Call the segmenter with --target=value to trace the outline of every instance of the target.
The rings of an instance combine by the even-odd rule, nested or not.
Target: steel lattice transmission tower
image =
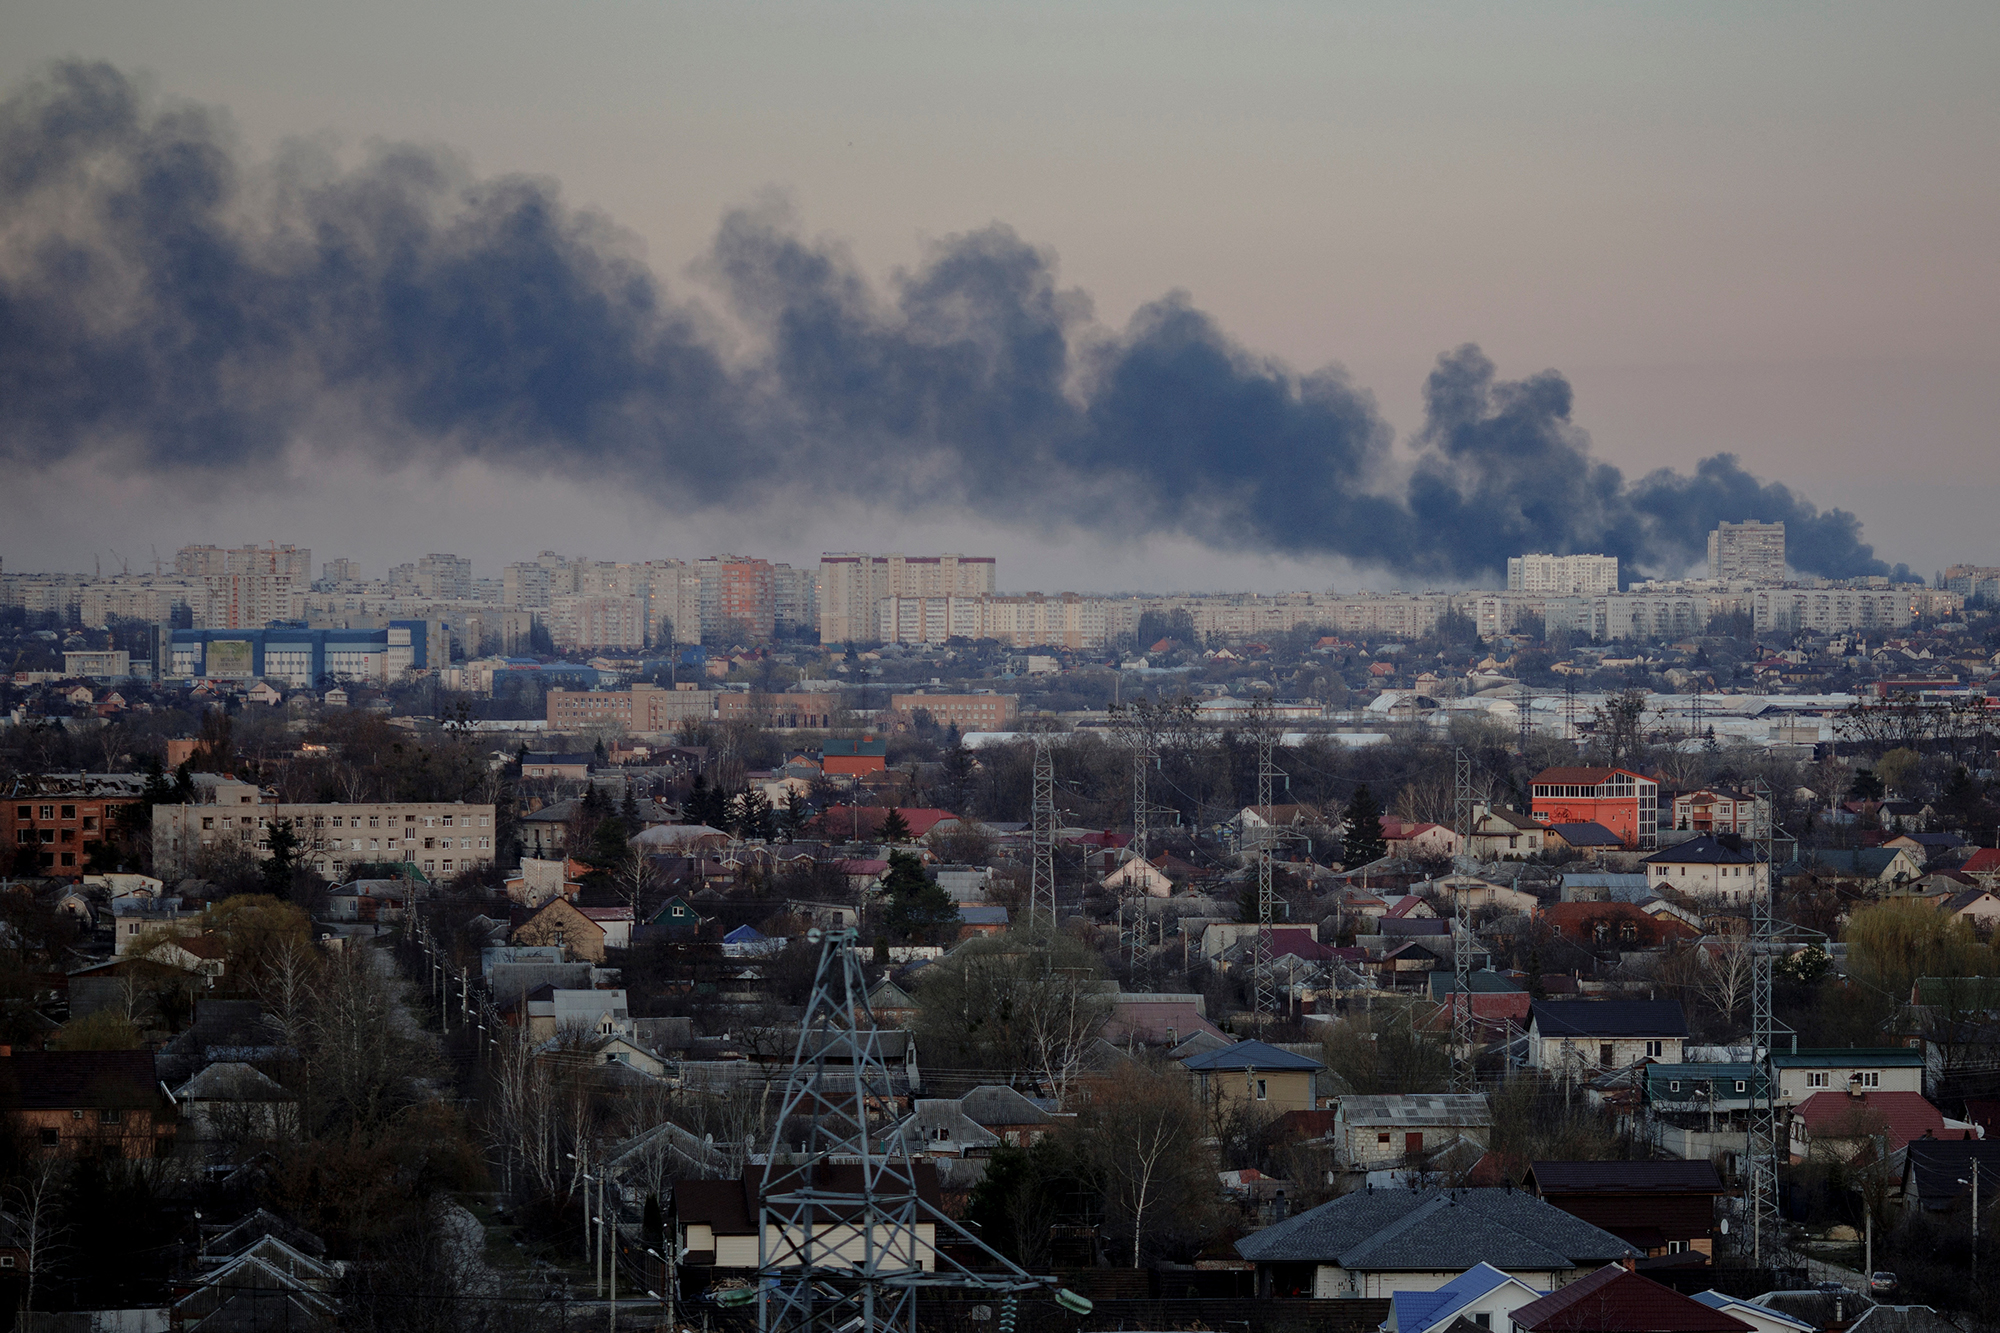
[[[853,929],[826,933],[786,1090],[760,1173],[758,1307],[760,1333],[916,1333],[916,1294],[921,1287],[972,1287],[1003,1294],[1049,1290],[1054,1279],[1030,1275],[974,1238],[921,1197],[911,1148],[912,1122],[899,1113],[903,1095],[882,1052]],[[922,1235],[926,1224],[936,1239],[980,1251],[982,1271],[970,1272]],[[1058,1293],[1073,1308],[1080,1298]]]
[[[1054,799],[1054,765],[1047,734],[1037,733],[1034,740],[1032,831],[1032,873],[1028,915],[1031,928],[1040,923],[1052,932],[1057,925],[1055,872],[1056,818]]]
[[[1473,934],[1465,908],[1466,892],[1454,893],[1453,952],[1454,984],[1452,1000],[1452,1091],[1464,1093],[1474,1092],[1476,1082],[1475,1057],[1476,1032],[1469,981]],[[1455,827],[1461,860],[1467,858],[1471,827],[1471,761],[1462,746],[1454,751],[1454,793]]]
[[[1132,854],[1141,860],[1148,860],[1150,852],[1150,822],[1155,810],[1150,804],[1148,788],[1149,770],[1157,764],[1157,748],[1154,732],[1154,719],[1142,701],[1133,705],[1125,713],[1125,723],[1130,729],[1133,747],[1133,778],[1132,801],[1133,831]]]
[[[1772,1062],[1779,1031],[1773,1004],[1773,964],[1782,948],[1781,929],[1774,915],[1774,823],[1770,788],[1761,778],[1751,785],[1754,812],[1760,804],[1765,812],[1756,829],[1756,848],[1761,864],[1752,868],[1760,876],[1753,895],[1749,946],[1751,953],[1752,1069],[1743,1176],[1753,1261],[1761,1267],[1769,1228],[1773,1254],[1777,1247],[1778,1199],[1778,1168],[1783,1159]]]
[[[1277,837],[1277,823],[1272,807],[1276,768],[1273,754],[1275,741],[1268,705],[1261,699],[1253,708],[1258,754],[1258,810],[1266,826],[1260,833],[1256,865],[1257,873],[1255,930],[1252,937],[1252,1006],[1261,1030],[1263,1022],[1278,1017],[1277,986],[1272,949],[1271,931],[1275,918],[1273,847]]]

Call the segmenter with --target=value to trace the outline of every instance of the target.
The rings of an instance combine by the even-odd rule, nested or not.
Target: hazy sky
[[[1244,344],[1304,370],[1342,363],[1401,433],[1421,424],[1420,388],[1439,352],[1476,341],[1509,378],[1553,368],[1568,376],[1597,455],[1633,475],[1731,450],[1751,472],[1860,515],[1878,555],[1927,573],[1951,561],[2000,562],[2000,6],[1987,4],[1271,4],[749,3],[33,3],[0,4],[0,84],[10,88],[62,57],[103,58],[148,77],[162,95],[224,106],[253,156],[303,135],[357,155],[373,140],[411,140],[460,152],[479,174],[533,173],[630,231],[675,292],[706,300],[698,261],[725,210],[782,194],[808,234],[839,239],[876,276],[919,261],[928,243],[998,221],[1059,256],[1061,282],[1090,294],[1098,320],[1116,328],[1141,304],[1180,289]],[[484,574],[544,547],[608,558],[697,555],[722,547],[805,561],[825,548],[994,551],[1009,588],[1399,586],[1409,581],[1328,562],[1215,556],[1184,540],[1114,545],[938,515],[917,522],[851,505],[668,515],[609,486],[483,469],[338,469],[205,495],[76,463],[0,493],[0,553],[9,568],[80,567],[113,548],[138,562],[186,541],[295,540],[375,569],[437,549],[472,555]]]

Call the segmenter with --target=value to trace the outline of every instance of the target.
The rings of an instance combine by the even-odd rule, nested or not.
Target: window
[[[11,1269],[16,1266],[15,1256],[11,1255],[0,1255],[0,1268]]]
[[[203,817],[201,821],[201,827],[205,830],[212,829],[216,826],[214,817]]]
[[[42,1127],[39,1132],[39,1139],[41,1146],[48,1147],[58,1146],[60,1139],[59,1130],[53,1127]]]
[[[85,816],[82,821],[82,827],[86,830],[94,830],[98,828],[98,821],[97,817],[91,816]]]
[[[1378,1133],[1377,1141],[1379,1146],[1387,1146],[1391,1141],[1391,1135],[1387,1132]]]
[[[1681,1085],[1679,1080],[1673,1080],[1669,1082],[1669,1092],[1677,1093],[1681,1091]]]
[[[1268,1089],[1266,1080],[1259,1078],[1256,1082],[1255,1098],[1260,1101],[1267,1100]]]
[[[1645,1055],[1649,1058],[1663,1058],[1664,1041],[1646,1041],[1645,1046]]]
[[[104,1108],[99,1110],[98,1117],[98,1123],[105,1125],[118,1124],[122,1122],[122,1110],[118,1108]]]
[[[1747,1081],[1739,1079],[1734,1081],[1734,1091],[1738,1093],[1743,1093],[1747,1091]]]
[[[1685,1248],[1685,1243],[1681,1241],[1668,1241],[1666,1249],[1667,1254],[1672,1255],[1679,1254],[1683,1252]]]
[[[428,837],[423,840],[423,847],[428,850],[435,848],[436,839]]]
[[[1825,1088],[1829,1086],[1829,1075],[1825,1072],[1809,1072],[1807,1076],[1807,1088]]]
[[[52,805],[42,805],[38,807],[38,818],[45,820],[49,820],[55,818],[55,807]]]
[[[561,928],[556,928],[552,933],[552,942],[554,945],[561,946],[565,944],[565,931]]]
[[[1472,1317],[1473,1321],[1479,1328],[1491,1329],[1491,1314],[1487,1312],[1477,1312]]]
[[[61,807],[62,812],[61,817],[65,820],[74,820],[77,816],[77,807],[74,805],[65,805]]]
[[[1861,1086],[1871,1088],[1880,1087],[1880,1074],[1876,1071],[1859,1072],[1855,1077]]]
[[[442,827],[453,827],[454,823],[454,816],[447,815],[442,818]]]
[[[1609,1042],[1600,1043],[1599,1061],[1600,1065],[1611,1066],[1614,1062],[1614,1044]]]
[[[17,819],[32,819],[32,807],[24,805],[17,807]]]

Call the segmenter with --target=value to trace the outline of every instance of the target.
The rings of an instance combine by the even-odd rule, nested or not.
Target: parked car
[[[1899,1290],[1899,1284],[1895,1272],[1879,1271],[1870,1275],[1868,1286],[1869,1293],[1874,1296],[1893,1295]]]

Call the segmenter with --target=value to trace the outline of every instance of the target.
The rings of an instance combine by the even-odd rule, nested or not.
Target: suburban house
[[[1758,856],[1755,848],[1734,834],[1703,835],[1669,846],[1644,859],[1655,888],[1670,888],[1690,896],[1725,905],[1746,904],[1762,891],[1769,880],[1769,868]]]
[[[1469,875],[1451,875],[1417,887],[1420,891],[1427,888],[1434,894],[1439,906],[1447,915],[1462,910],[1468,915],[1486,908],[1496,908],[1508,912],[1533,915],[1540,905],[1536,895],[1521,889],[1491,882]]]
[[[1136,856],[1131,856],[1124,863],[1104,877],[1102,887],[1124,895],[1141,894],[1152,897],[1168,897],[1174,892],[1174,884],[1165,872],[1151,862]]]
[[[1676,913],[1647,911],[1645,907],[1629,902],[1611,900],[1552,903],[1542,908],[1537,916],[1566,940],[1592,950],[1634,950],[1654,947],[1675,940],[1692,941],[1702,933]]]
[[[1442,1333],[1463,1321],[1480,1330],[1508,1330],[1514,1310],[1546,1294],[1483,1261],[1433,1291],[1398,1291],[1393,1294],[1390,1318],[1383,1324],[1383,1333]]]
[[[1617,1264],[1610,1264],[1538,1301],[1516,1309],[1510,1319],[1515,1333],[1752,1333],[1753,1325]]]
[[[1678,1000],[1569,1000],[1536,1002],[1531,1006],[1528,1036],[1529,1066],[1542,1071],[1583,1073],[1629,1066],[1647,1060],[1681,1063],[1687,1032],[1686,1018]]]
[[[1781,1106],[1795,1106],[1820,1092],[1849,1090],[1923,1093],[1924,1060],[1921,1051],[1901,1047],[1811,1048],[1771,1055],[1770,1062],[1778,1078],[1774,1100]]]
[[[1813,1159],[1840,1162],[1881,1160],[1919,1139],[1970,1138],[1978,1132],[1970,1122],[1949,1120],[1918,1092],[1863,1092],[1853,1089],[1816,1093],[1798,1105],[1790,1117],[1790,1157],[1795,1163]]]
[[[1276,1112],[1319,1109],[1318,1076],[1326,1066],[1319,1060],[1255,1040],[1245,1040],[1179,1061],[1193,1078],[1202,1105],[1211,1106],[1230,1100],[1259,1103]]]
[[[1532,815],[1543,824],[1596,823],[1613,832],[1628,850],[1652,851],[1656,848],[1659,792],[1658,783],[1640,774],[1618,767],[1553,767],[1536,775],[1531,781]]]
[[[1876,847],[1856,849],[1819,848],[1808,853],[1803,870],[1831,878],[1852,880],[1887,887],[1915,881],[1923,876],[1922,859],[1907,848]]]
[[[1619,1238],[1519,1190],[1495,1188],[1451,1189],[1364,1189],[1343,1195],[1236,1241],[1238,1256],[1255,1264],[1259,1295],[1391,1298],[1398,1292],[1435,1291],[1483,1262],[1536,1289],[1555,1290],[1600,1265],[1635,1257],[1634,1250]]]
[[[1620,1237],[1648,1258],[1668,1258],[1689,1253],[1712,1259],[1716,1201],[1725,1194],[1724,1183],[1711,1160],[1686,1161],[1537,1161],[1532,1164],[1522,1186],[1551,1204]]]
[[[1489,1100],[1485,1094],[1408,1094],[1404,1095],[1351,1095],[1338,1098],[1333,1131],[1335,1159],[1348,1170],[1385,1169],[1420,1163],[1424,1157],[1461,1138],[1484,1148],[1489,1143],[1492,1123]]]
[[[1673,794],[1671,829],[1699,834],[1735,834],[1747,837],[1756,836],[1761,830],[1766,803],[1753,796],[1731,789],[1715,787]]]
[[[233,1147],[294,1139],[299,1131],[299,1097],[251,1065],[241,1061],[218,1061],[207,1066],[172,1093],[183,1123],[179,1138],[208,1148]]]
[[[857,1164],[820,1164],[812,1181],[804,1180],[801,1168],[783,1165],[749,1167],[735,1180],[681,1180],[673,1186],[674,1225],[690,1266],[754,1272],[760,1265],[759,1211],[764,1193],[792,1193],[808,1187],[827,1195],[862,1195],[862,1167]],[[866,1235],[851,1206],[828,1202],[815,1229],[815,1262],[828,1267],[852,1266],[871,1253],[875,1262],[896,1266],[917,1266],[928,1272],[935,1268],[936,1223],[922,1218],[917,1222],[913,1254],[889,1254],[892,1235],[883,1223],[875,1235]],[[920,1158],[912,1164],[912,1177],[918,1199],[936,1209],[942,1204],[937,1167]],[[763,1239],[773,1263],[785,1263],[794,1246],[775,1228]]]
[[[1567,850],[1593,861],[1605,854],[1624,851],[1627,845],[1618,834],[1596,822],[1571,822],[1565,821],[1548,824],[1545,839],[1546,847],[1552,851]]]
[[[562,947],[573,961],[603,962],[605,955],[607,929],[565,898],[558,897],[551,899],[514,929],[510,937],[511,942],[524,945],[548,945]],[[626,925],[629,939],[629,916]]]
[[[1712,1289],[1692,1295],[1692,1299],[1748,1324],[1758,1333],[1819,1333],[1819,1325],[1778,1309],[1743,1298],[1730,1296]]]
[[[1206,1018],[1206,997],[1200,993],[1121,993],[1114,998],[1112,1011],[1101,1034],[1105,1040],[1117,1044],[1137,1043],[1143,1045],[1173,1047],[1192,1034],[1200,1031],[1222,1039],[1224,1033]]]
[[[1908,1146],[1903,1167],[1901,1200],[1905,1208],[1934,1212],[1970,1205],[1970,1182],[1976,1162],[1983,1189],[1989,1184],[2000,1190],[2000,1141],[1957,1138],[1912,1141]]]
[[[27,1145],[32,1144],[45,1153],[131,1159],[171,1155],[177,1126],[176,1110],[159,1082],[154,1054],[149,1051],[16,1051],[0,1046],[0,1090],[0,1114],[10,1115]]]
[[[999,1085],[981,1085],[972,1089],[959,1099],[959,1106],[965,1115],[1009,1146],[1023,1148],[1031,1146],[1053,1130],[1058,1118],[1015,1089]]]
[[[1456,856],[1459,850],[1459,838],[1455,831],[1442,825],[1428,822],[1410,822],[1384,817],[1381,822],[1384,838],[1389,854],[1396,857],[1441,859]]]
[[[1522,860],[1540,854],[1544,849],[1546,828],[1532,818],[1510,810],[1493,808],[1482,803],[1474,803],[1466,851],[1482,861]]]

